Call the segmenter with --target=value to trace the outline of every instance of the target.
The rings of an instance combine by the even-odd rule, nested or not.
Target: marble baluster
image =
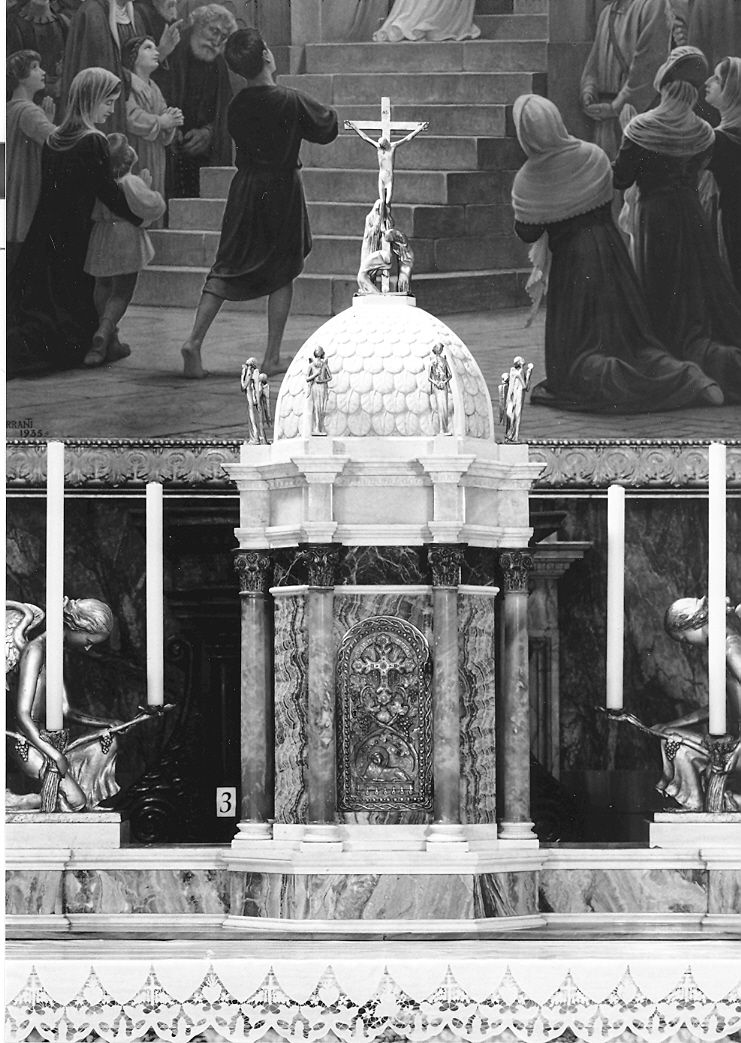
[[[433,579],[433,665],[432,688],[433,722],[433,821],[427,833],[427,843],[447,842],[467,845],[460,820],[460,778],[461,774],[459,661],[458,648],[458,588],[464,551],[462,545],[436,544],[429,548],[428,557]]]
[[[509,550],[500,552],[499,561],[503,576],[503,609],[502,688],[499,705],[499,749],[502,760],[499,776],[502,782],[502,819],[499,825],[499,839],[536,841],[530,814],[530,706],[528,664],[528,631],[527,608],[529,574],[533,566],[533,554],[526,550]]]
[[[308,568],[307,610],[306,614],[308,657],[308,721],[307,756],[308,824],[304,839],[311,843],[339,843],[340,835],[337,820],[337,762],[335,708],[335,644],[333,634],[333,617],[334,577],[339,551],[337,546],[317,544],[305,547],[303,552]]]
[[[272,568],[272,558],[267,552],[238,550],[235,556],[235,567],[240,581],[241,631],[241,817],[234,842],[271,839],[274,798],[274,718],[269,608],[266,587]]]

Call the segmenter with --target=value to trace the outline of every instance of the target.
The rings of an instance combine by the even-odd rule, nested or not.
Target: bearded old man
[[[619,115],[625,105],[633,106],[637,112],[643,112],[651,106],[658,94],[652,84],[657,70],[667,58],[671,45],[671,18],[665,0],[613,0],[601,12],[592,49],[582,74],[581,87],[582,106],[587,116],[595,122],[594,141],[603,148],[612,160],[616,157],[621,137]]]
[[[183,32],[181,44],[172,55],[166,69],[159,69],[156,79],[168,105],[181,109],[183,113],[182,138],[169,155],[167,197],[198,197],[200,193],[200,169],[205,166],[227,166],[232,164],[232,145],[226,121],[228,107],[232,94],[228,68],[222,53],[227,39],[237,28],[234,16],[224,7],[216,3],[195,8],[190,17],[190,27]]]
[[[62,102],[65,106],[72,80],[83,69],[98,67],[106,69],[122,80],[124,75],[121,54],[124,43],[135,36],[148,35],[139,4],[129,0],[85,0],[72,19],[66,49],[62,81]],[[106,134],[115,132],[126,133],[126,107],[125,90],[117,98],[113,114],[101,128]],[[164,61],[176,48],[180,38],[177,23],[166,27],[158,40],[159,60]]]

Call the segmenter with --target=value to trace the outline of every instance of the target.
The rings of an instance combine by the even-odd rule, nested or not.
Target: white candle
[[[621,486],[613,485],[608,488],[608,523],[607,527],[608,547],[607,574],[607,637],[606,660],[606,709],[620,710],[623,706],[623,653],[624,631],[624,573],[625,551],[625,490]]]
[[[711,443],[708,450],[709,470],[709,497],[708,622],[708,678],[709,730],[712,735],[723,735],[726,731],[726,498],[726,446],[722,443]]]
[[[63,726],[63,610],[64,588],[64,443],[56,441],[47,444],[47,503],[46,526],[46,700],[45,718],[46,728],[50,732],[62,730]]]
[[[147,703],[151,706],[162,706],[164,699],[164,652],[163,537],[163,486],[158,483],[148,483],[146,487],[146,620],[147,642],[146,646],[147,666]]]

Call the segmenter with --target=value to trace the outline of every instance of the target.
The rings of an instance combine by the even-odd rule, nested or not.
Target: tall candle
[[[64,588],[64,442],[53,441],[47,444],[47,482],[46,547],[46,697],[45,723],[48,731],[60,731],[63,727],[63,610]]]
[[[148,483],[146,487],[146,609],[147,703],[151,706],[162,706],[164,699],[164,628],[163,613],[164,609],[163,580],[163,486],[158,483]]]
[[[625,490],[621,486],[613,485],[608,488],[608,509],[607,614],[606,682],[606,709],[620,710],[623,706],[623,650],[624,628],[624,574],[625,552]]]
[[[721,735],[726,733],[726,499],[726,448],[724,443],[710,443],[708,452],[709,466],[709,516],[708,603],[708,674],[709,728],[710,734]]]

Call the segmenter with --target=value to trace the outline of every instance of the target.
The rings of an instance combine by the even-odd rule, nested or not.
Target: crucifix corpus
[[[411,140],[429,126],[429,122],[410,122],[392,121],[390,99],[384,96],[381,100],[381,121],[345,121],[345,129],[351,129],[376,149],[379,169],[378,182],[378,199],[367,219],[373,218],[373,229],[366,228],[359,278],[360,292],[368,292],[370,271],[381,270],[382,292],[389,292],[389,270],[391,262],[391,249],[388,241],[382,241],[384,234],[391,230],[394,223],[391,214],[391,201],[393,192],[394,154],[397,147]],[[405,137],[392,141],[393,132],[405,132]],[[381,132],[377,140],[370,136],[366,131]]]

